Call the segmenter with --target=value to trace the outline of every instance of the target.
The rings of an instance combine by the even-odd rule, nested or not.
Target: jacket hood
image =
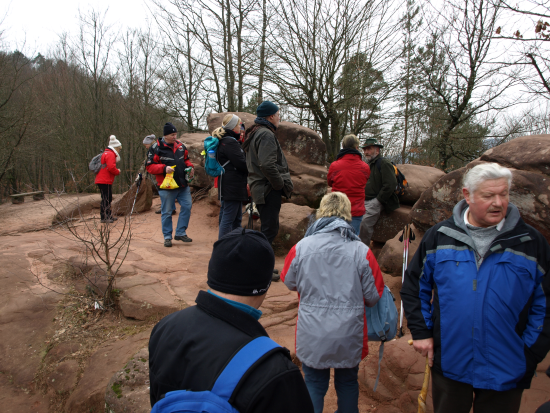
[[[337,160],[344,156],[345,155],[349,154],[353,154],[358,155],[362,160],[362,154],[357,150],[353,148],[343,148],[345,149],[341,149],[338,154],[336,160]]]
[[[520,219],[519,209],[513,204],[509,202],[505,218],[506,219],[504,225],[501,230],[501,234],[502,233],[506,232],[516,227]],[[468,207],[467,201],[463,199],[458,203],[455,206],[453,210],[453,217],[455,225],[469,234],[469,231],[464,221],[464,212]]]

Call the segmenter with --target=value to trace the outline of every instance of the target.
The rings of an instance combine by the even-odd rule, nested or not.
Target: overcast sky
[[[147,26],[147,21],[150,17],[150,13],[143,0],[54,0],[50,1],[38,0],[1,0],[0,5],[0,21],[3,20],[0,29],[4,31],[2,39],[8,50],[21,49],[27,54],[33,55],[38,52],[45,54],[57,42],[59,35],[65,32],[74,34],[78,33],[78,17],[79,9],[84,13],[91,9],[102,12],[108,9],[106,21],[110,24],[123,30],[128,27],[134,28]]]

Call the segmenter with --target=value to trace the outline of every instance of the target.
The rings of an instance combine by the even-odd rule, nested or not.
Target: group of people
[[[467,413],[473,408],[476,413],[518,413],[524,389],[529,388],[537,366],[550,350],[550,245],[541,233],[523,221],[516,206],[510,203],[511,171],[497,164],[483,163],[472,168],[463,176],[463,199],[455,206],[452,217],[427,230],[406,272],[401,294],[414,349],[427,358],[432,369],[432,393],[435,413]],[[332,367],[339,413],[358,412],[358,367],[369,351],[364,306],[375,306],[385,289],[382,275],[369,245],[375,224],[384,208],[389,211],[399,207],[394,166],[379,153],[383,146],[376,139],[368,139],[361,148],[358,138],[350,134],[343,139],[341,150],[326,176],[333,192],[324,196],[305,237],[290,249],[280,277],[288,289],[298,292],[299,302],[295,341],[296,357],[301,361],[303,376],[283,347],[269,352],[254,363],[227,398],[239,412],[322,412]],[[254,125],[246,129],[237,115],[227,115],[213,135],[220,140],[217,158],[226,171],[218,185],[221,207],[219,238],[214,245],[207,276],[208,291],[199,292],[194,306],[164,317],[152,331],[149,345],[150,361],[150,397],[152,407],[169,393],[181,391],[212,391],[218,377],[237,352],[257,337],[267,337],[267,333],[258,321],[263,313],[259,310],[275,277],[272,243],[278,231],[281,197],[291,197],[292,183],[285,158],[275,134],[280,120],[278,108],[271,101],[260,104]],[[159,184],[174,162],[179,191],[161,195],[164,237],[171,242],[171,214],[176,199],[184,207],[189,190],[180,171],[191,166],[184,144],[176,140],[176,129],[167,123],[164,137],[154,142],[148,152],[147,171],[156,175]],[[261,216],[261,232],[241,228],[242,203],[248,200],[247,183]],[[189,214],[181,211],[175,238],[185,237]]]

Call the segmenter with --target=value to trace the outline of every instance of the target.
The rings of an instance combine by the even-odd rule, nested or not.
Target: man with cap
[[[180,240],[184,242],[192,242],[192,239],[187,236],[186,231],[188,227],[191,212],[192,200],[186,176],[185,168],[191,168],[190,177],[194,174],[193,165],[189,159],[188,152],[184,144],[177,139],[177,131],[174,125],[168,122],[164,126],[163,137],[152,144],[147,154],[146,171],[156,176],[158,186],[160,187],[167,173],[173,173],[174,179],[179,188],[172,189],[158,189],[161,200],[161,214],[162,230],[164,238],[164,247],[172,247],[172,214],[176,199],[180,205],[180,212],[176,229],[175,240]]]
[[[362,147],[365,158],[370,168],[371,174],[365,188],[365,213],[362,220],[360,228],[360,239],[369,247],[375,224],[378,220],[383,209],[388,212],[393,211],[399,207],[399,200],[395,192],[397,184],[397,179],[395,175],[395,170],[391,162],[387,159],[381,156],[380,152],[383,147],[375,138],[367,139]]]
[[[264,300],[271,281],[274,264],[274,256],[272,248],[264,235],[256,231],[237,228],[214,243],[207,276],[208,292],[200,291],[196,299],[196,305],[166,316],[155,326],[151,334],[149,346],[150,401],[152,406],[168,392],[179,390],[203,391],[211,390],[217,378],[234,354],[255,338],[269,335],[258,321],[262,313],[259,308]],[[268,352],[245,375],[228,401],[241,413],[280,413],[313,413],[313,406],[299,368],[291,362],[289,351],[282,347],[275,351]]]
[[[248,171],[248,182],[253,200],[260,214],[261,224],[261,231],[271,245],[279,230],[279,216],[281,205],[281,195],[290,198],[293,188],[287,161],[275,134],[280,122],[279,106],[269,101],[264,101],[257,108],[257,117],[253,126],[246,131],[243,149],[246,153],[246,160]],[[279,281],[279,275],[274,273],[273,281]]]

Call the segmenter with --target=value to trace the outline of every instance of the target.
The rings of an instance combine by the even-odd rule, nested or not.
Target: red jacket
[[[101,168],[95,179],[95,184],[106,184],[113,185],[114,177],[120,174],[120,170],[116,166],[116,161],[117,155],[111,148],[106,148],[101,158]]]
[[[370,175],[370,167],[362,161],[362,157],[358,151],[342,150],[338,156],[337,160],[330,165],[327,177],[328,186],[332,187],[332,191],[345,193],[348,197],[351,203],[351,212],[353,217],[365,215],[365,209],[364,205],[365,197],[365,187]]]
[[[177,139],[173,145],[166,144],[162,138],[156,141],[149,149],[146,164],[146,170],[151,174],[155,175],[159,187],[162,183],[166,175],[166,166],[176,166],[174,174],[174,178],[179,187],[183,188],[188,185],[185,175],[185,169],[188,167],[194,167],[188,156],[188,151],[184,144]]]

